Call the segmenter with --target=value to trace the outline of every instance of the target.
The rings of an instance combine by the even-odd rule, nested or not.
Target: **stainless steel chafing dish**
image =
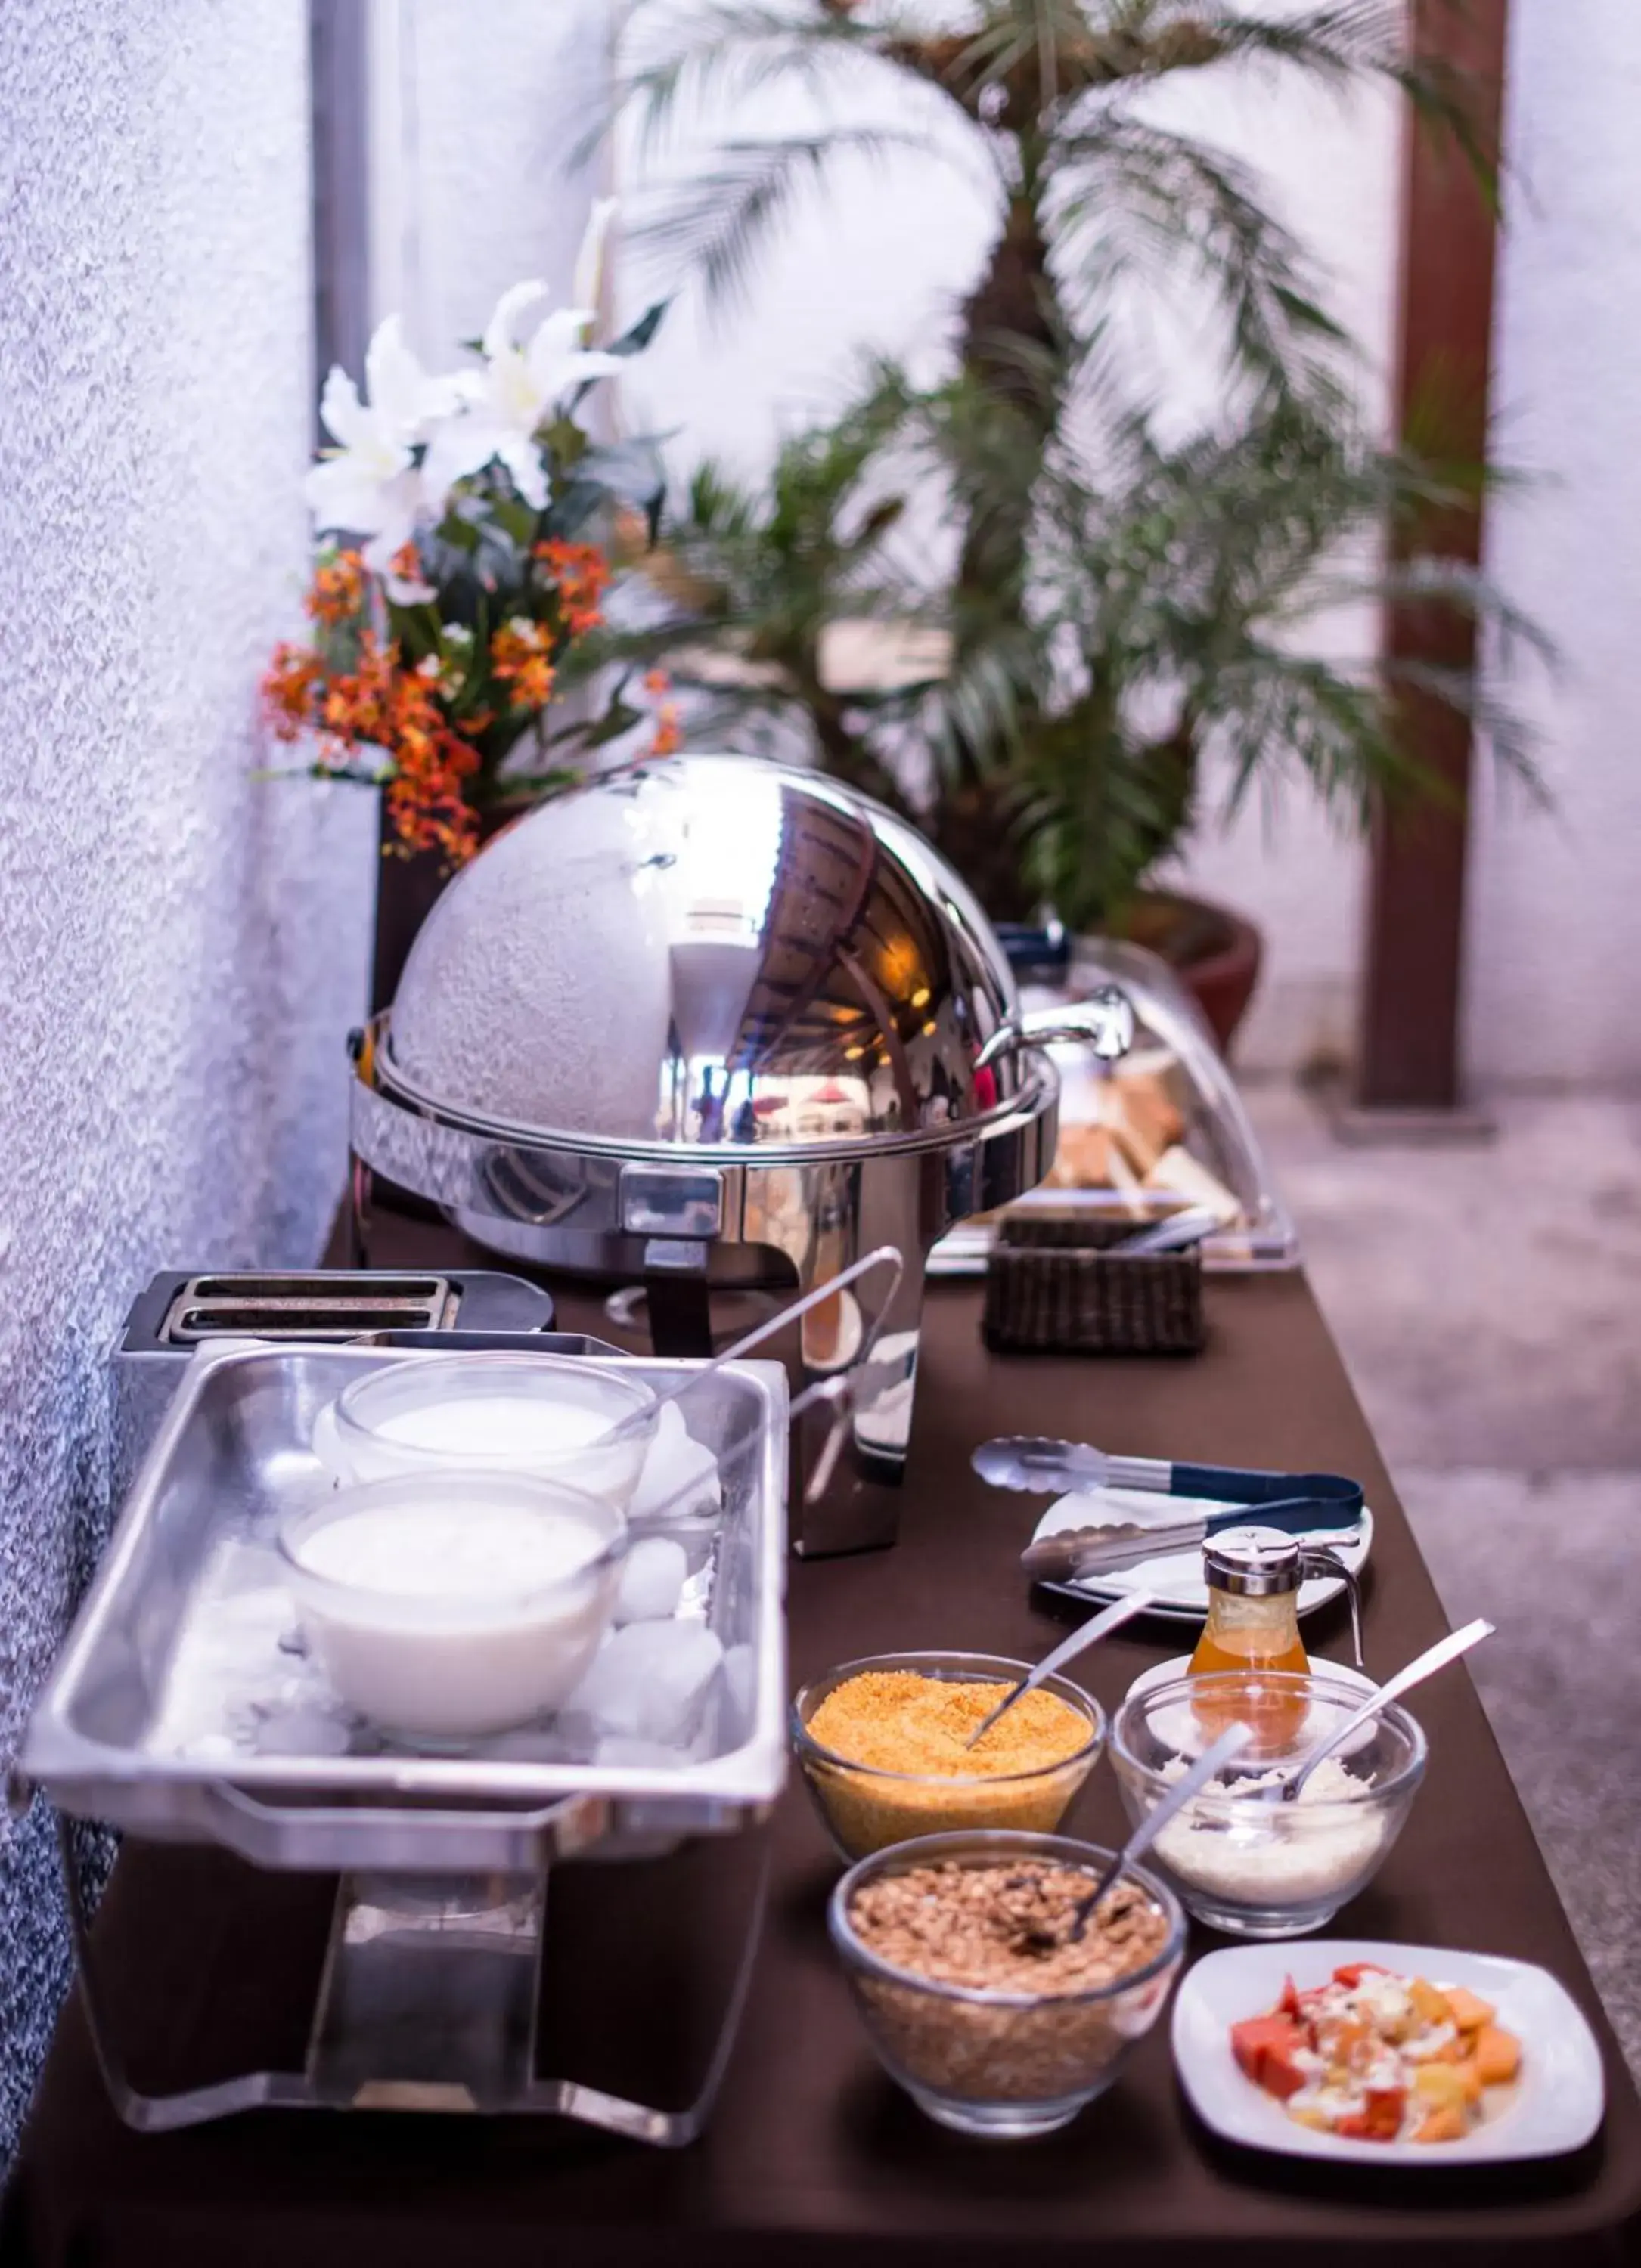
[[[657,2145],[686,2144],[702,2130],[732,2043],[762,1923],[766,1819],[785,1779],[787,1382],[778,1366],[739,1361],[692,1384],[687,1424],[719,1461],[724,1498],[689,1609],[725,1648],[689,1744],[618,1761],[558,1719],[449,1753],[399,1745],[316,1705],[285,1633],[293,1617],[272,1539],[283,1518],[330,1484],[312,1444],[317,1414],[362,1371],[429,1359],[440,1340],[418,1348],[227,1342],[195,1351],[122,1508],[118,1528],[31,1718],[8,1796],[19,1813],[38,1788],[67,1816],[104,1821],[140,1837],[218,1845],[264,1867],[340,1874],[306,2055],[299,2067],[258,2068],[151,2094],[126,2075],[117,2014],[83,1909],[66,1818],[58,1821],[83,2001],[100,2065],[121,2117],[147,2132],[279,2105],[558,2113]],[[549,1875],[560,1862],[643,1862],[705,1841],[752,1845],[721,1929],[730,1949],[708,2058],[682,2102],[659,2104],[536,2069]],[[662,1391],[678,1384],[690,1365],[632,1363],[632,1373]]]
[[[519,1260],[647,1282],[659,1352],[703,1353],[709,1286],[783,1279],[812,1289],[875,1244],[897,1245],[907,1263],[891,1298],[864,1286],[805,1325],[802,1369],[819,1376],[873,1344],[869,1383],[856,1399],[854,1469],[802,1514],[797,1548],[812,1554],[893,1541],[893,1498],[874,1483],[898,1477],[908,1444],[926,1254],[957,1221],[1010,1201],[1041,1180],[1054,1155],[1058,1080],[1043,1043],[1076,1036],[1119,1053],[1132,1023],[1121,995],[1025,1016],[1001,946],[965,885],[913,828],[837,782],[743,757],[697,755],[647,762],[595,779],[506,829],[443,894],[413,946],[393,1006],[357,1038],[351,1107],[355,1211],[364,1254],[373,1172],[433,1202],[477,1241]]]

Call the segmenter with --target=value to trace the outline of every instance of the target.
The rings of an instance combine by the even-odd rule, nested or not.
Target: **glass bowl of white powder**
[[[611,1622],[629,1532],[623,1513],[609,1501],[540,1477],[452,1468],[345,1485],[283,1521],[277,1542],[307,1638],[340,1698],[381,1731],[417,1742],[456,1743],[514,1728],[554,1710],[580,1683]]]
[[[661,1414],[651,1388],[611,1365],[543,1352],[477,1351],[386,1364],[353,1381],[320,1418],[314,1446],[322,1461],[347,1478],[367,1480],[395,1474],[419,1474],[453,1462],[477,1470],[526,1472],[562,1483],[628,1509],[655,1437]],[[611,1429],[627,1421],[619,1440],[609,1440]]]
[[[1301,1765],[1315,1746],[1362,1705],[1362,1691],[1320,1674],[1234,1671],[1179,1679],[1131,1696],[1113,1719],[1110,1751],[1129,1818],[1137,1825],[1226,1726],[1239,1719],[1253,1727],[1254,1742],[1161,1833],[1149,1857],[1195,1918],[1229,1935],[1274,1940],[1305,1934],[1325,1925],[1371,1880],[1401,1831],[1424,1771],[1427,1743],[1419,1725],[1403,1708],[1392,1705],[1317,1767],[1295,1801],[1270,1801],[1265,1794]]]

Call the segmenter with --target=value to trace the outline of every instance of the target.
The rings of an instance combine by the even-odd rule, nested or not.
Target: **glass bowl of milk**
[[[285,1520],[277,1544],[308,1642],[340,1698],[381,1730],[407,1738],[455,1743],[516,1728],[555,1709],[581,1680],[611,1622],[629,1530],[619,1506],[555,1481],[517,1473],[466,1469],[456,1466],[345,1484]]]
[[[524,1472],[558,1482],[627,1509],[656,1435],[660,1412],[653,1390],[640,1380],[583,1358],[514,1351],[473,1351],[386,1364],[353,1381],[319,1418],[313,1445],[322,1462],[344,1479],[369,1480],[394,1474],[419,1474],[455,1463],[472,1470]]]

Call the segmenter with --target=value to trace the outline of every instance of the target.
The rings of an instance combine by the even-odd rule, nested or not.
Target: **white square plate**
[[[1200,1544],[1186,1551],[1162,1555],[1119,1571],[1057,1587],[1103,1604],[1141,1587],[1155,1594],[1149,1614],[1157,1618],[1200,1626],[1207,1618],[1209,1600]],[[1033,1541],[1068,1529],[1130,1521],[1154,1527],[1218,1513],[1231,1508],[1220,1501],[1105,1488],[1061,1496],[1041,1516],[1033,1532]],[[1364,1566],[1371,1546],[1374,1519],[1365,1506],[1354,1533],[1331,1529],[1308,1531],[1304,1541],[1329,1544],[1353,1574]],[[1305,1581],[1297,1596],[1297,1610],[1303,1617],[1337,1597],[1346,1587],[1338,1576]],[[1257,1507],[1246,1507],[1247,1524],[1257,1524]]]
[[[1563,1985],[1541,1967],[1503,1957],[1377,1941],[1317,1940],[1225,1948],[1208,1955],[1188,1971],[1175,1999],[1172,2025],[1172,2056],[1186,2095],[1202,2121],[1223,2138],[1248,2146],[1307,2158],[1431,2167],[1550,2157],[1580,2148],[1600,2128],[1606,2103],[1600,2050],[1586,2021]],[[1281,2103],[1243,2074],[1231,2052],[1231,2025],[1274,2008],[1290,1974],[1302,1992],[1327,1981],[1335,1968],[1354,1962],[1371,1962],[1401,1974],[1467,1988],[1496,2006],[1499,2022],[1522,2040],[1521,2075],[1510,2089],[1489,2090],[1488,2114],[1465,2139],[1449,2143],[1374,2143],[1310,2129],[1290,2118]]]

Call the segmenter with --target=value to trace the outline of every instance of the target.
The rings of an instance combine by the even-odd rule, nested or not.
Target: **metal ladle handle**
[[[618,1421],[588,1447],[602,1447],[647,1424],[658,1409],[684,1397],[713,1374],[744,1357],[791,1324],[879,1266],[891,1266],[894,1276],[880,1311],[879,1324],[868,1336],[857,1356],[857,1366],[865,1362],[898,1290],[905,1263],[898,1247],[883,1244],[775,1314],[698,1368],[693,1368],[673,1388]]]
[[[1495,1632],[1495,1625],[1479,1617],[1438,1642],[1403,1667],[1311,1751],[1300,1766],[1275,1792],[1285,1801],[1297,1800],[1305,1783],[1316,1766],[1386,1707]]]
[[[1126,1868],[1141,1858],[1179,1813],[1222,1769],[1245,1749],[1253,1738],[1253,1728],[1239,1720],[1229,1726],[1172,1786],[1154,1809],[1140,1822],[1121,1849],[1102,1870],[1091,1890],[1077,1902],[1069,1934],[1074,1940],[1081,1938],[1103,1897]]]
[[[845,1430],[858,1397],[858,1381],[870,1368],[863,1355],[846,1373],[824,1379],[809,1387],[788,1406],[788,1427],[810,1410],[826,1403],[833,1410],[833,1420],[802,1492],[805,1505],[817,1503],[830,1483],[842,1444]],[[700,1486],[699,1476],[684,1483],[632,1525],[644,1532],[664,1524],[667,1514],[695,1496]],[[720,1476],[741,1463],[758,1445],[760,1436],[755,1432],[715,1457]],[[824,1288],[829,1292],[846,1279],[839,1277]],[[898,1261],[900,1255],[891,1248],[884,1248]]]
[[[1143,1588],[1126,1594],[1092,1619],[1074,1631],[1015,1683],[963,1743],[965,1749],[973,1749],[995,1723],[1024,1697],[1039,1687],[1068,1663],[1153,1604],[1153,1593]]]

